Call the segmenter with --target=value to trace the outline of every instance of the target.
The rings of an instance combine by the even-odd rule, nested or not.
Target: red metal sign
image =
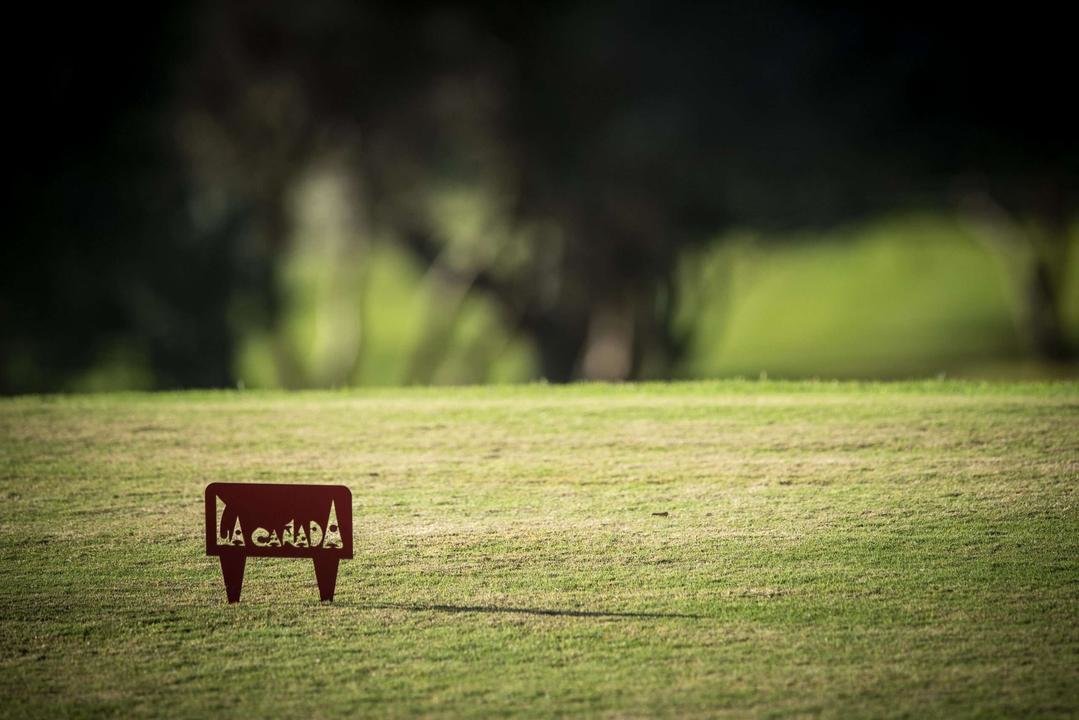
[[[247,556],[313,558],[321,601],[333,600],[339,560],[353,558],[351,492],[347,487],[339,485],[312,485],[221,483],[208,484],[205,491],[206,551],[208,556],[219,556],[229,603],[239,602]]]

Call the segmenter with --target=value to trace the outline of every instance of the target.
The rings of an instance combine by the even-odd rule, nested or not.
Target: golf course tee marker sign
[[[353,558],[351,492],[347,487],[339,485],[216,483],[208,484],[205,491],[206,555],[219,557],[229,604],[239,602],[247,557],[312,558],[321,601],[333,600],[339,560]]]

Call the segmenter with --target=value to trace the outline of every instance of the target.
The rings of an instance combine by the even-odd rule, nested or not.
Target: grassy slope
[[[1053,371],[1076,378],[1076,368],[1040,366],[1028,351],[1017,317],[1022,315],[1017,261],[1010,269],[1003,256],[992,253],[956,221],[945,218],[910,216],[885,219],[841,231],[790,239],[789,243],[728,243],[709,246],[683,264],[684,303],[680,325],[690,331],[693,344],[679,372],[693,377],[758,376],[762,370],[776,377],[902,378],[945,374],[966,377],[1044,377]],[[1073,279],[1062,287],[1061,312],[1066,334],[1079,344],[1079,233],[1066,266],[1060,269],[1063,277]]]
[[[0,716],[102,713],[250,717],[498,713],[648,715],[962,715],[1079,712],[1079,385],[872,385],[719,383],[664,386],[418,390],[331,394],[194,394],[0,400]],[[240,606],[227,607],[216,560],[202,555],[201,489],[211,480],[344,482],[355,492],[357,558],[343,564],[335,603],[320,607],[309,561],[252,560]]]

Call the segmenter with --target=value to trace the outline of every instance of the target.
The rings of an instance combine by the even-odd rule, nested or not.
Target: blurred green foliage
[[[986,377],[1051,376],[1075,371],[1034,362],[1024,348],[1019,318],[1020,302],[1006,263],[971,233],[951,219],[937,216],[910,216],[883,220],[826,234],[765,241],[751,234],[734,234],[685,258],[680,269],[677,326],[694,340],[676,375],[687,378],[745,376],[851,378],[949,376]],[[357,246],[335,240],[332,233],[301,232],[278,277],[285,303],[279,335],[239,328],[241,339],[235,372],[245,387],[324,387],[358,385],[450,384],[521,382],[538,378],[535,350],[526,338],[512,335],[503,325],[496,305],[481,292],[468,292],[458,299],[442,285],[436,271],[425,271],[412,255],[393,243],[376,240]],[[90,373],[79,389],[139,387],[137,371],[103,367]],[[1079,287],[1073,282],[1066,286],[1065,319],[1072,339],[1079,338]],[[1079,277],[1079,253],[1069,252],[1070,278]]]
[[[154,4],[141,9],[134,39],[128,11],[86,8],[58,23],[43,6],[34,25],[51,29],[45,49],[30,59],[11,47],[16,115],[5,242],[0,250],[0,395],[75,390],[443,384],[732,376],[851,377],[1074,375],[1079,364],[1074,246],[1079,204],[1079,144],[1068,110],[1069,25],[1050,13],[903,7],[824,8],[812,3],[695,4],[623,1],[506,8],[499,4],[456,2],[427,6],[329,0],[306,4]],[[1000,53],[1000,37],[1015,38],[1014,52]]]

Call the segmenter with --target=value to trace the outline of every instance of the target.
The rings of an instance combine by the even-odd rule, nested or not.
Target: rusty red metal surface
[[[339,560],[353,558],[351,492],[346,486],[337,485],[255,484],[214,482],[205,489],[206,555],[219,557],[229,603],[239,602],[247,557],[276,557],[309,558],[313,560],[321,601],[333,600]]]

